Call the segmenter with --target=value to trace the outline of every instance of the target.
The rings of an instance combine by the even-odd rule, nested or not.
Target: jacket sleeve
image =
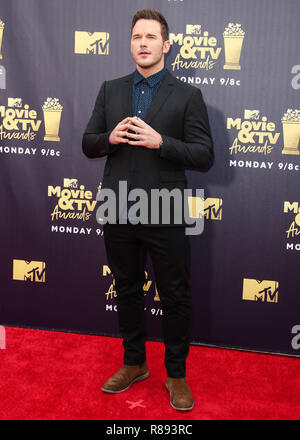
[[[106,82],[104,81],[102,85],[98,94],[92,114],[83,135],[82,144],[82,148],[85,155],[90,158],[102,157],[106,155],[110,154],[114,152],[117,146],[109,144],[109,136],[112,131],[107,131],[105,115],[105,94]]]
[[[162,134],[163,144],[159,151],[160,157],[179,163],[187,167],[195,167],[203,170],[207,170],[212,166],[214,158],[213,145],[206,106],[203,99],[201,91],[196,87],[186,107],[184,118],[184,129],[183,140],[176,139]]]

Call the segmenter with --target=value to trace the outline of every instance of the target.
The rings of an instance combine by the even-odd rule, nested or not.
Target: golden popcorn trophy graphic
[[[5,24],[0,18],[0,59],[4,58],[3,57],[1,53],[2,41],[3,35]]]
[[[228,26],[223,33],[224,44],[225,56],[225,63],[223,67],[225,69],[236,70],[240,70],[241,68],[240,64],[239,64],[242,47],[245,32],[241,29],[241,25],[237,24],[229,23]]]
[[[44,141],[60,141],[59,132],[61,117],[63,106],[60,105],[57,98],[52,98],[48,97],[42,107],[44,115],[45,132]]]
[[[299,155],[299,151],[300,127],[300,110],[296,110],[288,109],[286,113],[283,115],[282,120],[283,130],[284,146],[281,154]]]

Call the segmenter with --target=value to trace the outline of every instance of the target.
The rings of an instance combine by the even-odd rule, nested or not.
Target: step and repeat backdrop
[[[0,99],[1,221],[0,324],[5,325],[118,336],[114,279],[106,259],[102,226],[96,222],[96,195],[100,186],[106,158],[88,159],[82,152],[81,139],[102,82],[128,74],[136,69],[130,54],[130,30],[132,17],[137,10],[147,7],[159,9],[169,22],[171,47],[166,63],[171,73],[180,80],[201,89],[207,105],[215,147],[216,163],[207,173],[187,168],[188,188],[204,189],[204,208],[194,215],[205,217],[204,233],[190,237],[192,254],[191,275],[191,291],[193,306],[192,343],[300,356],[300,162],[299,149],[300,127],[300,29],[299,24],[300,4],[298,0],[112,0],[0,0]],[[162,311],[150,259],[148,259],[145,274],[144,294],[149,338],[161,340]]]

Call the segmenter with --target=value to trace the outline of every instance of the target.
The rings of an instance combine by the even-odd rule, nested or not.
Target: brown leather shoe
[[[106,382],[104,384],[101,389],[107,393],[119,393],[127,389],[135,382],[141,381],[145,379],[150,375],[148,369],[146,360],[141,366],[137,365],[131,366],[124,364],[119,371],[115,374]]]
[[[173,378],[167,377],[166,383],[166,387],[170,394],[170,404],[173,408],[177,410],[184,411],[191,410],[194,405],[193,397],[190,389],[187,383],[185,378]]]

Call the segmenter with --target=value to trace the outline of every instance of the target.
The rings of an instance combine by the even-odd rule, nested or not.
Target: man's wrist
[[[158,148],[161,149],[163,145],[164,141],[163,143],[163,138],[160,134],[161,141],[160,139],[159,146]]]
[[[112,153],[115,149],[115,145],[116,146],[110,139],[110,134],[111,134],[110,132],[107,139],[108,147],[108,153]]]
[[[108,137],[108,143],[113,146],[117,145],[115,144],[117,143],[115,143],[110,139],[111,133],[110,133]]]

